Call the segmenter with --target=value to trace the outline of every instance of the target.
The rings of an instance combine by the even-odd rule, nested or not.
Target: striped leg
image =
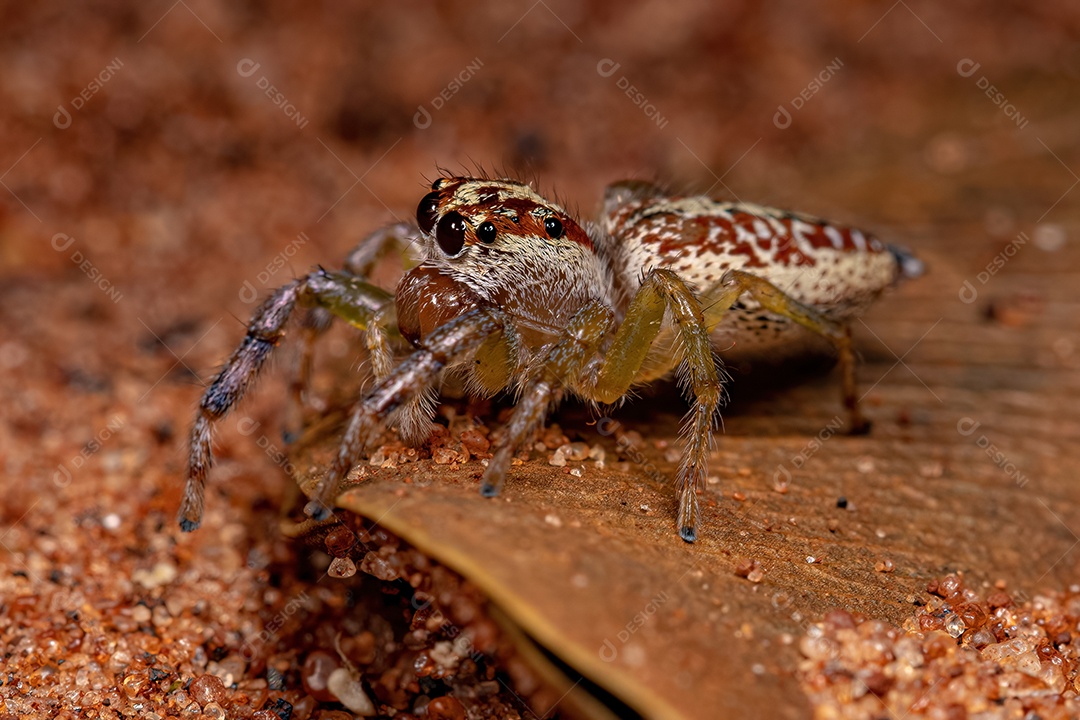
[[[478,308],[465,313],[441,326],[424,339],[422,346],[397,366],[356,405],[338,453],[329,470],[316,488],[313,499],[305,508],[305,514],[319,521],[329,517],[331,504],[342,482],[376,432],[385,425],[394,412],[424,394],[437,383],[444,368],[469,358],[492,336],[509,334],[509,322],[498,309]]]
[[[212,445],[212,427],[238,404],[257,376],[274,349],[285,335],[286,325],[297,305],[322,307],[362,328],[385,314],[386,308],[393,308],[393,297],[385,291],[346,273],[332,273],[319,269],[276,290],[258,309],[249,324],[244,339],[202,397],[191,433],[186,483],[178,518],[181,529],[189,532],[198,528],[203,514],[205,481],[213,462]]]

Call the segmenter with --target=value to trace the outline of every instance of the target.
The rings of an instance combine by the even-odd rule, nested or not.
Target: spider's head
[[[508,180],[489,180],[451,177],[437,179],[432,185],[432,191],[419,202],[416,216],[419,227],[432,242],[431,249],[439,256],[449,259],[481,258],[487,255],[497,256],[506,252],[527,253],[548,247],[593,247],[589,236],[562,208],[540,196],[525,184]]]
[[[525,184],[514,181],[451,177],[437,178],[430,192],[419,203],[416,217],[424,246],[424,262],[404,277],[398,289],[399,324],[404,335],[414,342],[448,320],[480,305],[494,305],[514,318],[525,318],[532,324],[548,325],[561,321],[564,308],[574,309],[599,282],[599,267],[590,236],[564,209],[542,197]]]

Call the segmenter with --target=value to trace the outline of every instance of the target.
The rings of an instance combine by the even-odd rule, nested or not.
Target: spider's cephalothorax
[[[306,510],[312,518],[325,518],[338,486],[384,425],[395,424],[406,441],[420,444],[430,432],[434,396],[447,370],[463,370],[469,390],[480,394],[513,388],[519,401],[483,475],[482,494],[498,495],[514,454],[539,427],[552,406],[566,391],[598,404],[616,403],[634,386],[679,370],[691,400],[683,459],[676,478],[678,533],[687,542],[698,537],[700,491],[723,387],[713,346],[761,353],[787,341],[798,324],[836,344],[844,375],[843,392],[854,432],[866,429],[856,404],[853,356],[846,321],[858,313],[899,276],[915,274],[918,262],[862,233],[806,216],[753,205],[667,195],[646,182],[622,182],[609,187],[601,220],[587,231],[565,211],[517,181],[447,177],[436,180],[417,208],[416,226],[395,225],[375,233],[351,253],[342,272],[315,271],[277,290],[255,313],[244,341],[203,396],[192,432],[188,479],[180,514],[182,529],[195,530],[201,519],[205,478],[211,464],[211,426],[237,403],[279,340],[296,304],[325,309],[364,330],[376,384],[355,406],[339,452]],[[364,281],[376,259],[391,246],[414,243],[410,250],[419,263],[404,275],[394,295]],[[394,347],[411,342],[412,352],[395,364]],[[319,326],[309,323],[308,349]]]
[[[518,182],[454,179],[439,179],[417,209],[417,219],[422,233],[423,263],[405,276],[397,289],[398,322],[403,335],[415,345],[435,329],[466,310],[484,306],[498,308],[511,320],[528,348],[539,348],[558,339],[575,313],[591,300],[610,305],[610,282],[588,234],[566,212]],[[442,304],[439,290],[452,288],[457,301],[452,309]]]

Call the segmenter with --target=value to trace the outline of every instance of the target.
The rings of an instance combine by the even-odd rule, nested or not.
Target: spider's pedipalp
[[[312,519],[321,520],[329,516],[332,497],[376,431],[385,424],[391,415],[436,384],[445,368],[467,359],[490,337],[507,331],[508,319],[496,308],[475,308],[440,326],[422,341],[421,346],[372,389],[355,407],[338,452],[329,470],[315,489],[314,497],[304,510]]]
[[[542,423],[554,400],[558,399],[562,387],[574,388],[580,385],[579,376],[583,368],[602,342],[613,321],[613,313],[610,307],[600,302],[594,302],[587,305],[575,314],[560,338],[545,355],[531,377],[524,385],[508,427],[496,447],[482,479],[481,494],[487,497],[499,495],[514,453]]]

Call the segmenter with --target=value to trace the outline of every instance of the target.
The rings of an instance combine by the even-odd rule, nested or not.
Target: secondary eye
[[[425,196],[420,202],[417,208],[416,214],[417,222],[422,231],[426,233],[430,233],[435,224],[436,216],[440,201],[440,194],[437,192],[432,192]]]
[[[438,243],[443,252],[450,256],[455,256],[463,249],[467,224],[464,217],[455,211],[444,216],[438,223],[435,235]]]
[[[486,221],[479,226],[477,230],[477,235],[478,239],[485,243],[489,244],[495,241],[497,234],[497,230],[493,223],[489,221]]]
[[[562,237],[564,229],[560,220],[555,217],[548,217],[544,223],[544,227],[550,238],[555,239]]]

